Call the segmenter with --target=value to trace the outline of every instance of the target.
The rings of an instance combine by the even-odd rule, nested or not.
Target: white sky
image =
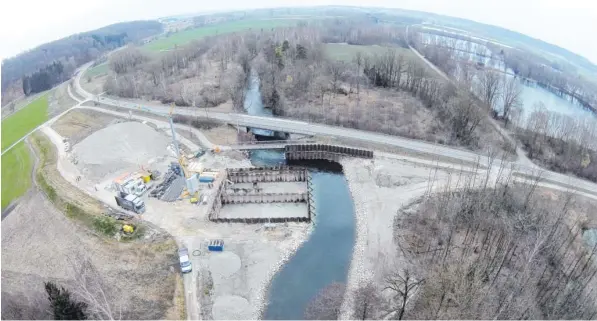
[[[430,12],[468,19],[508,28],[557,45],[582,55],[597,64],[597,1],[593,0],[347,0],[221,0],[214,1],[198,0],[4,0],[0,12],[0,57],[9,57],[46,42],[58,39],[74,33],[95,29],[116,22],[144,19],[151,19],[173,15],[218,10],[256,8],[299,6],[332,5],[371,6],[417,10]]]

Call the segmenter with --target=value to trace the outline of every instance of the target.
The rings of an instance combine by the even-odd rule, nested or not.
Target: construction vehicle
[[[140,196],[146,192],[148,188],[147,184],[151,178],[151,174],[147,172],[135,172],[133,173],[126,173],[115,179],[112,184],[113,188],[119,192]]]
[[[187,273],[192,271],[192,264],[191,264],[187,248],[182,248],[178,250],[179,258],[180,265],[182,273]]]
[[[145,205],[142,199],[135,195],[121,192],[117,192],[119,193],[115,197],[116,203],[122,208],[127,210],[132,211],[138,214],[141,214],[145,212]]]
[[[174,129],[173,117],[172,116],[176,105],[172,104],[170,109],[168,115],[175,152],[180,166],[181,176],[185,178],[186,182],[186,188],[182,194],[181,194],[183,198],[197,199],[199,195],[197,190],[194,190],[192,182],[192,175],[186,166],[188,165],[187,158],[181,152],[176,137],[176,133]],[[172,164],[171,167],[175,167]]]
[[[173,117],[172,117],[175,105],[173,104],[172,104],[168,114],[169,116],[169,120],[174,148],[178,162],[182,171],[183,176],[188,179],[190,176],[189,172],[186,167],[187,163],[184,155],[181,153],[176,136],[176,133],[174,129]]]
[[[134,226],[133,226],[129,224],[124,224],[126,225],[123,225],[122,229],[125,234],[132,234],[134,231]]]

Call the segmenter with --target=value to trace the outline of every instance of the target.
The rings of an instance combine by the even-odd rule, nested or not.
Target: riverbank
[[[261,285],[257,291],[257,295],[255,300],[257,309],[256,308],[252,319],[257,320],[263,319],[263,317],[268,305],[268,300],[267,295],[270,289],[273,279],[283,266],[287,263],[303,244],[305,242],[309,239],[313,230],[313,225],[309,223],[301,233],[294,238],[289,246],[280,251],[279,260],[274,264],[269,266],[269,270],[263,279],[266,282],[261,282]],[[306,223],[288,223],[291,224],[303,225]]]
[[[392,272],[406,267],[407,263],[395,241],[394,228],[395,221],[401,214],[402,209],[416,203],[429,189],[435,186],[440,186],[447,181],[448,175],[447,171],[437,170],[432,167],[400,160],[384,159],[376,158],[372,160],[346,158],[341,161],[354,203],[356,223],[356,236],[353,255],[351,261],[344,301],[341,310],[340,319],[354,319],[355,295],[365,285],[372,286],[377,293],[382,293],[384,286],[384,276]],[[377,311],[367,317],[376,319],[385,317]]]
[[[347,184],[344,177],[341,173],[322,170],[310,167],[313,190],[313,203],[316,209],[313,223],[313,228],[307,241],[284,264],[275,275],[268,290],[268,304],[262,316],[263,319],[303,319],[306,308],[323,289],[335,282],[345,283],[353,251],[354,237],[354,210]]]

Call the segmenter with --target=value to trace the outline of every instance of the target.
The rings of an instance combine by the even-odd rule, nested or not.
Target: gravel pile
[[[123,170],[134,167],[139,167],[159,157],[168,156],[167,146],[171,143],[169,138],[147,125],[136,122],[125,122],[111,125],[92,134],[73,147],[74,158],[83,175],[93,181],[100,181],[108,175],[115,174]]]

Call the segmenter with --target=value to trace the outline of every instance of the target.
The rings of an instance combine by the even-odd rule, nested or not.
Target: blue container
[[[208,250],[210,251],[214,251],[223,252],[224,242],[223,240],[211,240],[208,245]]]
[[[214,177],[208,176],[199,176],[199,182],[204,183],[210,183],[214,181]]]

